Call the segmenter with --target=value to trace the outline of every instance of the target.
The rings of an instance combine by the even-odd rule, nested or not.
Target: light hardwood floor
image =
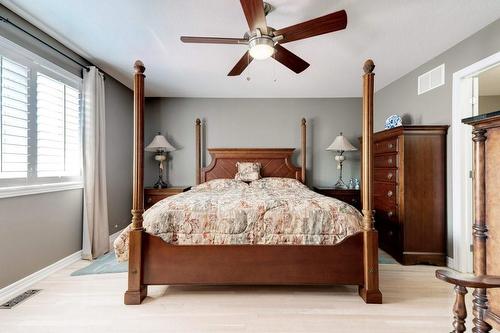
[[[123,293],[126,288],[126,273],[71,277],[70,273],[88,264],[82,260],[54,274],[36,285],[42,292],[11,310],[0,310],[0,332],[193,332],[387,332],[449,332],[451,328],[451,309],[453,301],[453,292],[451,286],[434,279],[435,267],[419,266],[381,265],[381,287],[384,297],[384,305],[365,305],[359,297],[355,286],[327,287],[150,287],[149,296],[141,306],[123,306]]]

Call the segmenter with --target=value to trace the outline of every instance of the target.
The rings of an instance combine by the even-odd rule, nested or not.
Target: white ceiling
[[[244,45],[227,45],[181,44],[179,35],[199,35],[229,37],[241,37],[248,28],[238,0],[147,0],[68,0],[8,0],[2,2],[9,8],[79,53],[131,88],[134,61],[141,58],[147,67],[146,94],[150,96],[219,97],[349,97],[361,95],[360,77],[364,60],[370,57],[376,62],[376,88],[380,89],[464,39],[500,17],[500,0],[374,0],[268,0],[276,9],[267,16],[268,24],[275,28],[281,28],[342,9],[348,12],[347,30],[286,44],[287,47],[312,65],[301,74],[297,75],[273,60],[254,61],[240,77],[226,77],[228,72],[246,50]]]
[[[478,75],[479,81],[479,96],[496,96],[500,95],[500,65],[489,69],[483,72]]]

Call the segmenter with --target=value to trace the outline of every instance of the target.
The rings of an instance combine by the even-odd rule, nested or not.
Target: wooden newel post
[[[375,67],[374,62],[370,59],[365,62],[363,68],[364,72],[363,79],[363,94],[362,115],[363,119],[362,130],[362,181],[361,185],[364,241],[363,255],[364,259],[364,285],[360,286],[359,293],[366,303],[382,303],[382,295],[379,289],[378,254],[378,235],[374,227],[374,220],[372,208],[373,188],[373,111],[374,75],[373,71]]]
[[[144,201],[143,192],[144,164],[144,79],[145,66],[139,59],[134,65],[135,74],[134,75],[134,132],[133,155],[133,183],[132,218],[132,229],[129,235],[129,256],[128,289],[125,294],[124,301],[126,305],[140,304],[147,294],[147,288],[142,283],[142,254],[141,256],[143,237],[143,223]]]
[[[486,210],[485,177],[486,173],[485,166],[485,153],[486,129],[474,129],[472,132],[473,136],[474,172],[473,185],[475,212],[473,228],[473,242],[474,260],[473,265],[474,275],[479,276],[486,275],[486,244],[488,232],[486,221]],[[487,297],[485,288],[476,288],[473,293],[473,307],[474,317],[473,321],[474,327],[472,331],[477,333],[488,332],[493,328],[485,320],[487,308]]]

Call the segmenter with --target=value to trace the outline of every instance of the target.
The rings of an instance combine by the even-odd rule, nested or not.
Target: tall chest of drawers
[[[423,263],[446,265],[446,137],[448,126],[402,126],[395,128],[374,133],[374,163],[373,206],[375,210],[375,224],[379,234],[379,244],[382,249],[392,255],[396,260],[405,265]]]

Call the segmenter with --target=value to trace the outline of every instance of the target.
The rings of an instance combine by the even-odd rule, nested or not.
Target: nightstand
[[[171,187],[159,189],[155,188],[144,188],[144,208],[147,209],[159,201],[170,196],[172,196],[189,190],[192,187],[186,186],[182,187]]]
[[[334,198],[347,203],[351,205],[361,211],[361,203],[360,190],[348,189],[323,188],[321,187],[313,187],[313,190],[318,193],[326,196]]]

